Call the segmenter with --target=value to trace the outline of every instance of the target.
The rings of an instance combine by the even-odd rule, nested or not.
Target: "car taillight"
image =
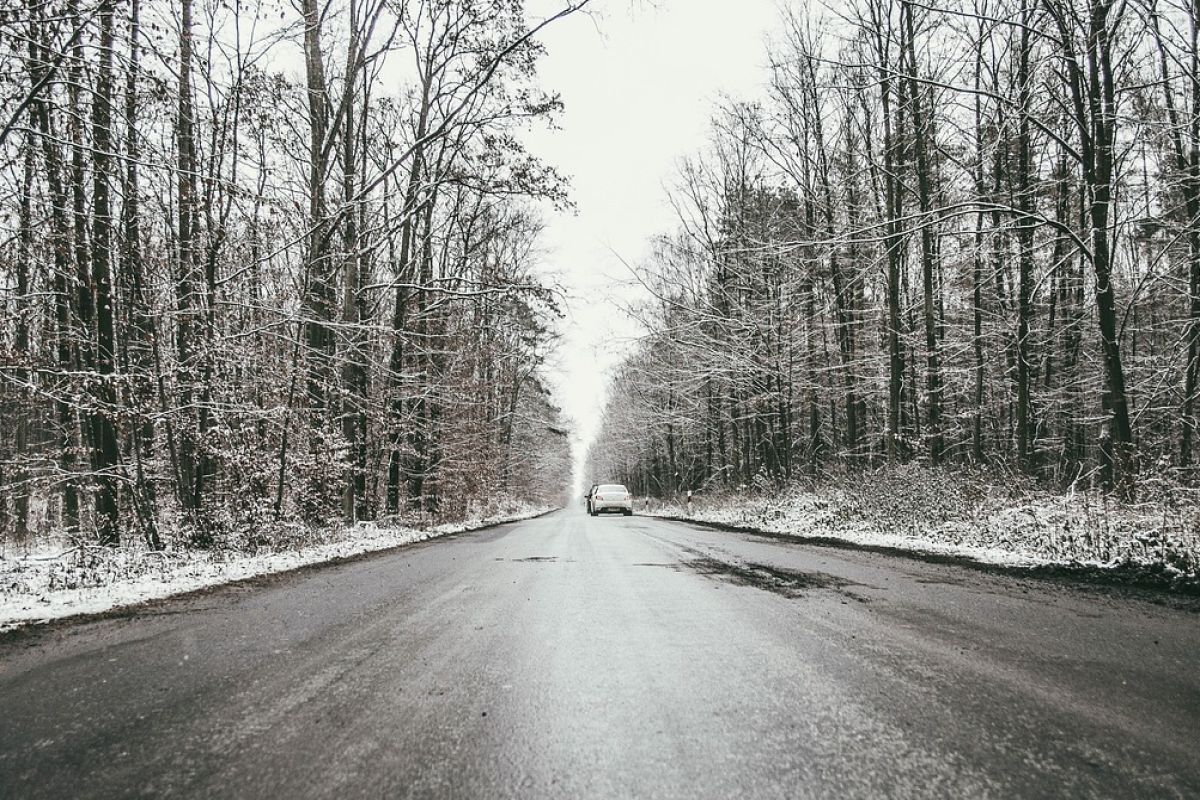
[[[632,499],[632,495],[628,494],[625,496],[625,500],[627,501],[631,501]]]

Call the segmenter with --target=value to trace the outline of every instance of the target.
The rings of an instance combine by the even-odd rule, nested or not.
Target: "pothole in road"
[[[496,558],[497,562],[506,560],[515,563],[550,563],[554,562],[561,563],[571,563],[572,559],[562,559],[552,556],[533,556],[522,558],[510,559]]]
[[[948,577],[939,577],[937,578],[916,578],[915,582],[919,584],[959,586],[965,586],[969,584],[965,579]]]
[[[705,557],[687,561],[683,564],[700,574],[721,579],[731,583],[765,590],[790,598],[799,598],[808,590],[833,589],[860,600],[856,595],[843,591],[847,587],[855,584],[827,573],[790,570],[757,563],[736,564]]]

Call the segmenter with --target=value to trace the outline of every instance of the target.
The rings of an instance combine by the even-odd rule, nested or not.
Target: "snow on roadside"
[[[1189,503],[1170,508],[1165,505],[1123,506],[1096,495],[1033,493],[1017,496],[1001,489],[987,490],[969,481],[912,472],[871,476],[883,486],[841,484],[818,487],[794,487],[781,493],[698,498],[690,510],[677,503],[648,508],[645,513],[795,537],[844,541],[853,544],[967,558],[984,563],[1025,567],[1049,565],[1136,569],[1155,573],[1172,582],[1195,584],[1200,577],[1200,510]]]
[[[437,537],[534,517],[552,510],[550,506],[519,506],[492,514],[427,528],[381,527],[366,522],[340,531],[336,540],[292,549],[254,554],[223,551],[110,549],[95,547],[33,551],[18,557],[0,557],[0,632],[26,625],[81,614],[90,614],[266,574],[289,571],[300,567],[400,546]]]
[[[901,534],[875,530],[866,524],[842,525],[835,529],[816,522],[808,514],[797,514],[777,509],[765,509],[762,502],[752,502],[744,504],[726,502],[714,507],[694,507],[690,513],[682,505],[666,505],[654,508],[646,512],[654,516],[692,520],[751,531],[791,536],[799,540],[807,539],[840,540],[857,545],[888,548],[969,558],[983,562],[1011,566],[1035,566],[1048,562],[1030,553],[965,543],[957,538],[939,536],[940,530],[928,535]]]

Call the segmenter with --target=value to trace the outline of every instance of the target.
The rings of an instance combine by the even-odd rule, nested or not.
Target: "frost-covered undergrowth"
[[[1200,503],[1192,493],[1165,490],[1138,503],[1121,503],[1100,492],[1051,493],[1034,489],[992,485],[979,476],[907,466],[790,487],[782,492],[697,497],[690,512],[680,504],[657,505],[647,513],[679,517],[778,534],[842,540],[852,543],[966,557],[988,563],[1019,566],[1078,565],[1107,568],[1131,568],[1161,576],[1173,582],[1194,584],[1200,581]]]
[[[384,526],[368,522],[338,529],[312,530],[290,537],[291,546],[263,548],[251,553],[234,549],[200,550],[180,548],[154,551],[135,546],[116,549],[66,543],[17,552],[10,548],[0,555],[0,632],[24,624],[101,611],[261,575],[389,548],[500,523],[533,517],[551,510],[550,506],[511,505],[479,510],[462,521],[426,527]]]

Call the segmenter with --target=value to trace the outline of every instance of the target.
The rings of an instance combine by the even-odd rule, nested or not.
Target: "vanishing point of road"
[[[637,516],[594,519],[574,510],[159,603],[126,614],[11,633],[0,644],[0,797],[445,798],[1200,797],[1200,613],[1165,599],[885,554],[795,543]]]

